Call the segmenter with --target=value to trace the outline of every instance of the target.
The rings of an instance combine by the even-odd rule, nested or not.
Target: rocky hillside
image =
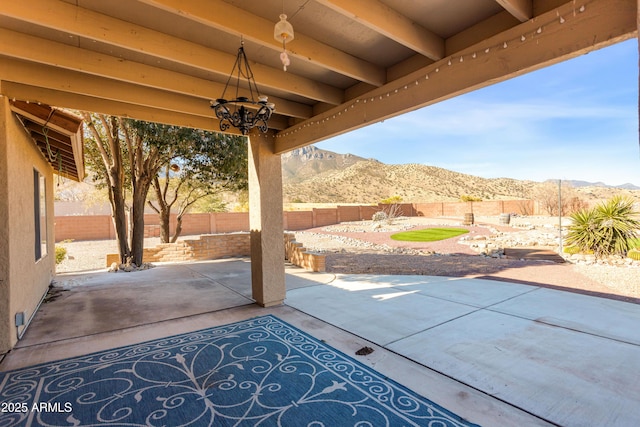
[[[333,172],[347,168],[366,159],[350,154],[340,154],[325,150],[318,149],[315,145],[293,150],[282,155],[283,180],[288,183],[299,182],[308,179],[324,172]]]
[[[348,154],[342,155],[311,146],[285,154],[282,159],[283,169],[284,199],[285,203],[376,203],[383,199],[395,196],[401,196],[404,202],[459,201],[462,194],[486,200],[532,198],[541,186],[554,184],[504,178],[490,179],[464,174],[432,166],[417,164],[388,165],[373,159],[366,159]],[[580,198],[587,200],[605,200],[616,194],[622,194],[640,201],[640,190],[613,188],[594,184],[582,183],[574,188]]]
[[[528,198],[534,183],[503,178],[499,179],[487,179],[459,173],[436,167],[416,164],[387,165],[375,160],[362,160],[347,168],[336,170],[328,170],[295,182],[284,179],[285,202],[323,203],[339,202],[348,203],[374,203],[386,198],[398,195],[406,202],[453,201],[459,201],[461,195],[469,195],[486,200],[501,199]]]
[[[554,186],[555,182],[542,183],[505,178],[488,179],[456,172],[432,166],[417,164],[388,165],[373,159],[367,159],[350,154],[340,154],[310,146],[282,154],[284,203],[375,203],[393,196],[401,196],[404,202],[459,201],[462,194],[485,200],[531,198],[543,185]],[[640,202],[640,190],[631,188],[611,188],[600,183],[571,182],[574,190],[580,198],[588,201],[605,200],[616,194],[632,197]],[[92,205],[88,200],[99,199],[93,185],[63,180],[56,188],[56,201],[76,201],[83,205]],[[237,194],[224,196],[230,205],[237,203]],[[89,208],[85,206],[81,212],[88,212]]]

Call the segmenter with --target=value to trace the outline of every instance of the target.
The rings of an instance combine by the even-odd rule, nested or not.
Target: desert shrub
[[[401,196],[397,195],[387,198],[380,201],[380,204],[397,204],[402,202],[403,200],[403,198]]]
[[[519,212],[521,215],[528,216],[533,214],[533,206],[529,204],[528,200],[523,200],[518,202],[518,206]]]
[[[400,205],[393,203],[395,204],[386,205],[386,207],[382,210],[386,213],[387,217],[387,220],[391,223],[394,219],[398,218],[403,215],[403,211]]]
[[[67,254],[67,250],[65,247],[56,245],[55,248],[55,257],[56,265],[61,263],[65,258]]]
[[[380,211],[376,212],[372,217],[372,221],[376,222],[380,222],[384,221],[389,224],[393,224],[394,220],[398,218],[404,214],[400,205],[396,203],[391,204],[384,204]]]
[[[572,214],[581,210],[588,209],[588,203],[582,199],[576,196],[570,198],[567,201],[563,202],[563,214]]]
[[[615,254],[623,255],[631,248],[632,240],[638,238],[637,233],[640,226],[640,222],[636,218],[639,214],[633,210],[633,200],[617,196],[601,204],[590,210],[583,209],[571,215],[573,222],[569,229],[566,243],[577,247],[583,252],[591,250],[598,257]]]
[[[640,250],[636,249],[632,249],[627,253],[627,257],[637,261],[640,261]]]
[[[588,208],[588,204],[584,200],[580,198],[577,192],[568,181],[562,181],[561,186],[561,200],[559,200],[558,187],[558,182],[548,181],[536,186],[532,192],[533,199],[537,202],[541,209],[551,215],[569,215]],[[558,206],[561,201],[561,207]]]
[[[579,247],[575,246],[566,246],[563,248],[563,252],[571,255],[580,253],[581,251]]]
[[[388,216],[386,212],[382,211],[378,211],[374,213],[372,217],[372,221],[377,222],[379,222],[384,221],[388,219]]]
[[[479,197],[468,195],[464,195],[464,194],[460,196],[460,200],[463,202],[481,202],[483,199]]]

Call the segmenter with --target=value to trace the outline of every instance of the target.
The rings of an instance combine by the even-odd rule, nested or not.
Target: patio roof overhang
[[[208,102],[220,96],[233,64],[241,36],[260,90],[277,106],[269,125],[275,138],[274,152],[281,153],[371,124],[637,36],[638,0],[425,0],[420,2],[401,0],[287,0],[283,6],[295,31],[295,39],[286,46],[292,61],[285,73],[278,57],[283,46],[273,39],[273,28],[283,7],[281,0],[212,0],[205,2],[194,0],[32,0],[0,3],[0,74],[1,94],[14,99],[216,131],[219,125]]]
[[[10,102],[10,108],[18,117],[27,132],[41,151],[46,160],[50,163],[56,174],[79,182],[83,180],[85,175],[83,133],[82,118],[78,117],[71,113],[54,108],[47,105],[15,100]]]

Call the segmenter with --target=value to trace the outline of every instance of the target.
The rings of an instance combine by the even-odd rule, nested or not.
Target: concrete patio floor
[[[283,306],[266,309],[256,306],[251,299],[250,264],[247,258],[156,266],[152,269],[131,274],[102,272],[60,275],[57,280],[66,288],[42,305],[21,341],[0,363],[0,372],[237,321],[265,314],[273,314],[474,423],[486,426],[634,426],[640,423],[640,305],[524,285],[486,280],[424,276],[335,275],[308,272],[287,266],[287,298]],[[376,350],[367,356],[355,356],[355,352],[366,345]]]

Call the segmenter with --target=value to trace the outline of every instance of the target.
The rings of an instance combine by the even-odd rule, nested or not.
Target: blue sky
[[[388,164],[420,163],[487,178],[503,177],[539,181],[550,179],[582,180],[616,185],[631,183],[640,186],[640,150],[638,140],[638,54],[636,38],[500,83],[316,144],[320,148],[340,153],[350,153],[367,158],[374,158]]]

